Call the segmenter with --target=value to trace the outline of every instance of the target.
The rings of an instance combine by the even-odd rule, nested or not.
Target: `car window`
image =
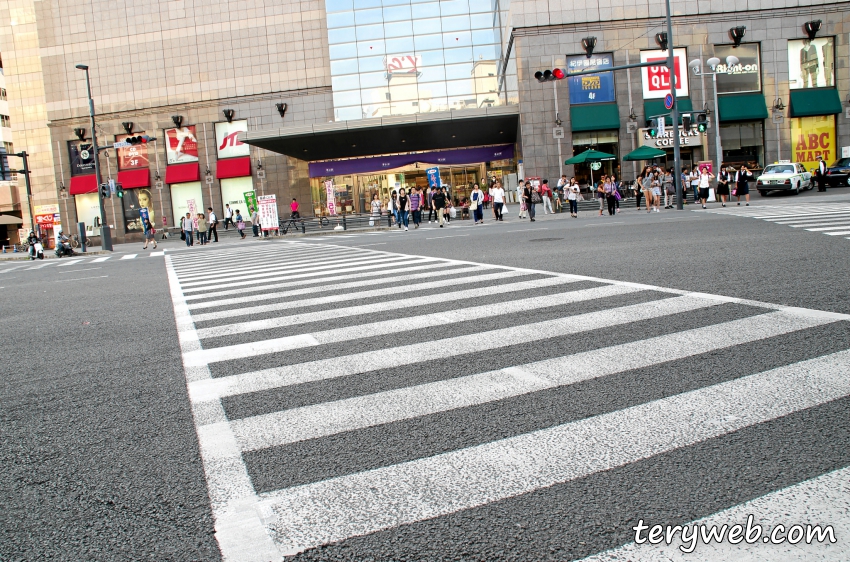
[[[765,175],[770,174],[778,174],[795,173],[794,166],[790,165],[772,165],[765,168],[764,173]]]
[[[850,158],[842,158],[838,160],[833,164],[833,167],[845,167],[850,166]]]

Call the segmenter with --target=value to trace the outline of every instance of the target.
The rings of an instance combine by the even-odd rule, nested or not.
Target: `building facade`
[[[530,0],[318,0],[298,2],[249,1],[236,10],[222,0],[152,0],[124,12],[107,2],[67,3],[56,0],[0,0],[0,13],[13,23],[0,34],[11,94],[22,97],[9,108],[16,149],[35,153],[34,199],[59,205],[63,223],[84,222],[96,237],[100,225],[84,74],[75,65],[90,66],[99,145],[108,145],[142,133],[157,141],[100,152],[102,176],[124,187],[124,197],[106,199],[107,218],[117,242],[140,238],[140,208],[146,207],[158,225],[173,226],[180,215],[212,206],[219,214],[226,203],[246,214],[248,195],[275,195],[281,216],[295,197],[304,215],[365,212],[372,197],[386,199],[394,188],[429,185],[435,176],[460,200],[474,184],[500,179],[510,185],[519,177],[555,178],[563,173],[588,181],[591,169],[564,165],[564,160],[590,147],[617,155],[601,167],[627,180],[635,177],[638,167],[619,158],[645,143],[672,152],[673,123],[653,137],[647,119],[665,115],[663,99],[672,78],[663,66],[605,73],[609,67],[664,58],[664,3],[607,0],[591,7],[558,0],[543,4]],[[673,1],[673,37],[680,110],[710,111],[707,132],[681,131],[683,166],[717,161],[716,134],[719,130],[723,164],[747,164],[756,169],[782,158],[810,164],[818,154],[834,161],[850,143],[847,102],[850,85],[850,10],[846,2],[787,1],[779,9],[762,0],[748,0],[735,11],[715,0],[700,3]],[[553,82],[537,82],[534,72],[554,68],[600,71]],[[691,74],[688,64],[697,58],[706,74],[711,56],[721,60],[716,77]],[[738,65],[725,66],[729,55],[737,57]]]

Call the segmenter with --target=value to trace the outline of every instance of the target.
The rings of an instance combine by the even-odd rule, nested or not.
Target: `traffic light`
[[[705,112],[701,112],[696,114],[696,118],[697,130],[701,133],[706,132],[707,128],[707,116]]]
[[[692,118],[691,114],[684,113],[686,114],[682,114],[682,121],[683,131],[688,133],[691,129],[692,125]]]
[[[124,189],[122,185],[123,184],[117,184],[116,187],[116,194],[118,198],[123,198],[124,193]]]
[[[103,199],[110,198],[111,194],[110,193],[109,183],[103,183],[101,184],[100,185],[100,189],[101,195]]]
[[[535,72],[534,76],[540,83],[550,81],[561,80],[566,77],[567,74],[565,69],[560,68],[556,68],[552,70],[546,69],[548,70],[539,71]]]
[[[651,128],[650,128],[648,132],[651,138],[656,138],[658,134],[657,128],[653,127]]]
[[[136,136],[131,136],[126,138],[125,141],[129,144],[134,145],[141,144],[145,144],[156,139],[147,135],[140,135]]]

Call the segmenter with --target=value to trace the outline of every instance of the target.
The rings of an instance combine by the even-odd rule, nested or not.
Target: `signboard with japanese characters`
[[[641,51],[641,62],[658,62],[658,66],[642,67],[641,71],[643,94],[643,99],[663,99],[671,90],[671,84],[670,73],[667,67],[668,51],[653,50],[651,51]],[[689,95],[687,64],[687,52],[685,48],[674,49],[674,74],[677,97],[685,97]]]
[[[199,161],[198,150],[198,145],[195,125],[168,129],[164,131],[166,142],[166,157],[168,165],[195,162]]]
[[[240,132],[247,132],[248,124],[248,120],[237,120],[230,122],[221,122],[215,124],[216,147],[218,159],[246,156],[250,156],[250,145],[243,143],[237,139]]]
[[[326,203],[329,215],[336,215],[336,205],[335,198],[334,185],[332,180],[328,180],[324,182],[324,186],[326,191]]]
[[[276,199],[276,195],[262,195],[257,197],[259,208],[259,214],[260,224],[263,231],[276,230],[280,229]]]
[[[607,103],[616,102],[613,71],[596,73],[583,74],[576,76],[569,76],[568,80],[571,105],[593,103]],[[583,55],[568,56],[566,60],[566,67],[568,75],[589,70],[609,68],[613,67],[613,53],[595,53],[590,57]]]

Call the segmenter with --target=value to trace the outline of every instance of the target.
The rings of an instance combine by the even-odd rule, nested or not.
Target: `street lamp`
[[[78,64],[75,68],[85,71],[89,106],[92,147],[94,158],[96,180],[98,188],[100,209],[102,250],[112,251],[113,249],[110,230],[105,211],[103,195],[100,188],[101,182],[101,173],[99,163],[99,149],[97,144],[94,105],[91,92],[89,69],[88,65]]]
[[[714,88],[715,137],[717,158],[717,174],[720,173],[722,166],[722,150],[719,123],[720,117],[718,103],[717,76],[719,73],[716,69],[721,62],[718,57],[712,57],[705,62],[712,70],[712,72],[702,72],[702,61],[698,59],[691,60],[688,65],[696,76],[711,76]],[[727,68],[732,67],[739,64],[739,59],[733,55],[729,55],[726,59]]]

